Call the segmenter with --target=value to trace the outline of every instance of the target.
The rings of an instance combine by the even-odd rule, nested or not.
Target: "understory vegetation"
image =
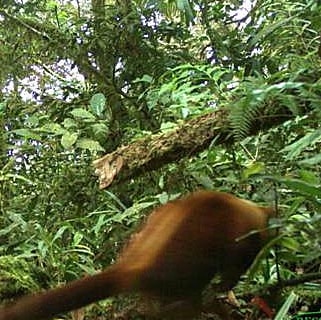
[[[0,300],[9,300],[25,294],[56,286],[102,269],[112,263],[124,243],[153,208],[190,191],[204,189],[225,191],[261,204],[277,207],[277,217],[272,223],[278,234],[277,238],[265,249],[235,290],[240,306],[231,308],[236,319],[264,319],[268,317],[263,302],[273,311],[275,319],[288,319],[302,311],[316,312],[321,310],[321,154],[321,1],[300,0],[236,1],[179,0],[173,1],[114,1],[110,0],[76,1],[2,1],[0,8],[0,126]],[[144,169],[101,190],[92,162],[124,145],[174,132],[192,120],[218,110],[227,115],[217,129],[227,132],[228,142],[221,143],[219,134],[200,150],[195,146],[188,156],[160,160],[157,170]],[[133,297],[118,297],[97,303],[74,315],[76,319],[119,319],[142,319]],[[213,315],[204,313],[201,319],[215,319]],[[252,297],[261,296],[259,303]],[[216,295],[209,290],[205,295]]]

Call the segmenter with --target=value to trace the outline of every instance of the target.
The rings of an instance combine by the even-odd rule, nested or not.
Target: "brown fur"
[[[258,252],[262,247],[268,235],[266,228],[269,215],[273,210],[264,208],[226,193],[206,191],[199,191],[161,206],[152,213],[139,233],[133,236],[129,243],[124,249],[116,263],[100,273],[71,282],[59,288],[23,298],[13,305],[0,309],[0,320],[33,320],[48,319],[59,313],[63,313],[122,292],[136,291],[173,302],[177,301],[198,300],[203,289],[215,275],[220,275],[222,288],[229,289],[235,285],[240,277],[250,265]],[[259,232],[246,236],[250,232],[255,230]]]

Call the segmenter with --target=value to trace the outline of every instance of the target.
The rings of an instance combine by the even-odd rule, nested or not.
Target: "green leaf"
[[[296,300],[299,297],[292,291],[288,297],[285,302],[280,309],[274,319],[275,320],[283,320],[285,319],[288,312],[290,308]]]
[[[309,146],[313,145],[315,143],[320,141],[321,139],[321,129],[308,133],[302,138],[287,146],[280,151],[283,152],[289,152],[286,156],[286,160],[292,160],[296,157]]]
[[[272,85],[267,87],[266,92],[272,91],[276,89],[278,91],[280,91],[288,89],[297,89],[303,86],[304,84],[300,82],[295,82],[288,81],[284,82],[281,82],[277,84]]]
[[[74,120],[70,118],[66,118],[65,120],[64,118],[63,125],[66,129],[74,128],[77,128],[77,122]]]
[[[177,124],[173,122],[163,122],[161,125],[160,131],[161,130],[162,132],[166,132],[171,131],[176,128],[177,128]]]
[[[38,116],[34,115],[33,115],[29,117],[28,117],[26,121],[26,124],[29,126],[33,127],[37,127],[39,124],[39,120]]]
[[[198,185],[199,184],[206,189],[215,189],[215,187],[213,181],[208,175],[199,173],[192,173],[193,178],[197,181]]]
[[[0,116],[3,112],[4,113],[5,108],[6,104],[4,103],[0,103]]]
[[[73,237],[73,245],[76,246],[80,244],[83,238],[84,237],[82,233],[78,232],[75,232],[74,236]]]
[[[12,130],[12,132],[20,136],[26,138],[24,139],[28,139],[41,140],[41,137],[37,134],[32,131],[34,130],[26,129],[15,129],[17,130]]]
[[[98,236],[102,228],[106,226],[106,216],[104,213],[103,215],[99,215],[99,219],[98,220],[92,229],[94,232],[96,236]]]
[[[38,243],[38,251],[40,254],[40,255],[42,258],[46,256],[48,251],[48,247],[46,243],[44,242],[46,241],[40,240]]]
[[[259,31],[254,35],[249,43],[249,46],[254,46],[259,44],[257,43],[261,43],[267,36],[272,35],[275,30],[282,28],[282,26],[287,25],[293,18],[292,16],[286,19],[282,19],[275,23],[272,23],[266,27]]]
[[[300,179],[304,181],[313,185],[315,185],[319,184],[319,176],[313,172],[308,170],[300,169],[299,172]]]
[[[96,151],[104,151],[104,150],[100,144],[96,141],[91,139],[84,138],[77,140],[77,147],[81,149],[85,149],[91,151],[91,152]]]
[[[308,165],[310,166],[315,165],[321,162],[321,154],[318,154],[308,159],[305,159],[298,162],[300,166],[301,165]]]
[[[70,112],[75,118],[79,118],[91,120],[95,120],[96,119],[94,115],[90,112],[82,108],[76,108]]]
[[[175,87],[174,83],[170,82],[171,83],[166,83],[162,85],[160,89],[158,94],[160,95],[158,96],[161,96],[166,93],[169,93],[175,89]]]
[[[106,138],[109,132],[109,130],[108,126],[104,123],[99,122],[101,123],[96,123],[91,126],[94,136],[98,138]]]
[[[167,192],[162,192],[159,196],[159,200],[161,204],[164,204],[168,202],[169,200],[169,196]]]
[[[295,252],[299,250],[301,246],[301,244],[295,239],[288,237],[283,237],[280,241],[280,245],[285,248],[289,249],[291,252]]]
[[[278,180],[278,181],[284,184],[294,191],[311,196],[321,197],[321,190],[319,186],[316,186],[303,181],[298,179],[282,178]]]
[[[248,179],[250,176],[263,172],[265,168],[264,163],[260,162],[253,162],[252,164],[247,167],[247,168],[243,170],[242,175],[244,179]]]
[[[144,82],[147,83],[152,83],[153,79],[154,78],[149,75],[145,74],[144,73],[143,77],[135,79],[133,82],[134,83]]]
[[[61,239],[65,231],[69,229],[69,227],[67,226],[62,226],[62,228],[61,226],[55,234],[51,242],[52,245],[57,239]]]
[[[61,138],[61,145],[66,149],[70,149],[75,143],[77,141],[78,135],[79,134],[75,133],[66,132]]]
[[[194,18],[194,13],[192,8],[188,0],[177,0],[176,3],[177,3],[177,7],[180,11],[184,12],[185,17],[186,21],[187,24],[193,20]]]
[[[33,181],[29,179],[24,177],[24,176],[17,174],[6,174],[4,175],[0,175],[0,181],[4,181],[13,180],[11,181],[19,180],[23,181],[32,185],[35,183]]]
[[[49,123],[39,128],[40,133],[41,132],[45,132],[50,133],[57,135],[64,134],[66,131],[60,124],[56,123]]]
[[[106,97],[101,93],[96,93],[98,94],[94,94],[90,100],[90,104],[92,112],[96,115],[96,116],[101,117],[106,107]]]

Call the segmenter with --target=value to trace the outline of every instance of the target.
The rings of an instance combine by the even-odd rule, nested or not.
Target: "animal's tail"
[[[119,293],[130,290],[132,285],[132,278],[129,271],[125,271],[115,265],[100,273],[71,282],[64,286],[41,293],[23,298],[16,303],[0,309],[0,320],[40,320],[49,319],[58,314],[70,311]]]

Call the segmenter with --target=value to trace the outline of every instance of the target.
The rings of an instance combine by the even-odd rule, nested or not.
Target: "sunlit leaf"
[[[75,118],[79,118],[91,120],[95,120],[95,116],[90,112],[82,108],[76,108],[70,112]]]
[[[77,133],[66,132],[61,138],[61,143],[64,148],[67,149],[71,148],[75,143],[77,141],[78,135]]]
[[[41,136],[37,134],[32,130],[28,129],[15,129],[17,130],[12,130],[12,132],[20,136],[26,138],[24,139],[28,139],[41,140]]]
[[[91,139],[83,138],[78,140],[76,146],[81,149],[86,149],[93,152],[94,151],[104,151],[104,150],[100,144],[96,141]]]
[[[260,162],[253,162],[252,164],[248,166],[243,170],[242,175],[244,179],[248,179],[251,176],[256,174],[261,173],[264,171],[265,167],[264,163]]]
[[[56,123],[48,123],[37,129],[41,132],[45,132],[50,133],[57,135],[60,135],[65,133],[66,131],[60,124]]]
[[[77,128],[77,122],[73,119],[69,118],[65,118],[67,119],[64,119],[63,124],[66,129]]]
[[[91,109],[96,116],[101,117],[106,106],[106,97],[101,93],[96,93],[98,94],[94,94],[90,100],[90,103]]]

